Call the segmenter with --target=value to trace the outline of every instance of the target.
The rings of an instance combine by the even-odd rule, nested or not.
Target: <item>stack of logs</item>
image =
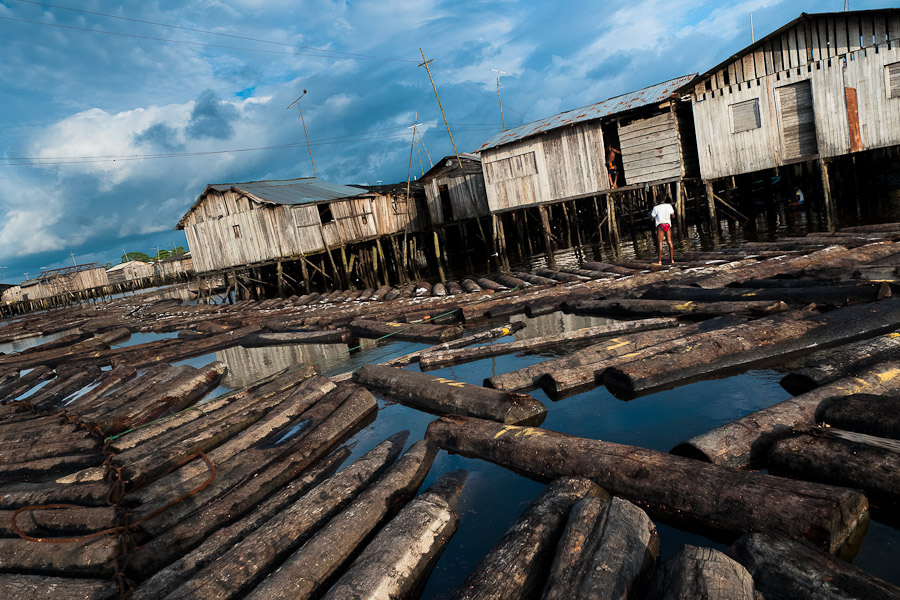
[[[0,328],[0,343],[12,348],[33,338],[44,342],[0,358],[0,598],[109,598],[129,593],[132,598],[397,598],[415,596],[456,529],[465,472],[445,472],[417,496],[440,448],[489,461],[549,484],[455,593],[454,598],[692,598],[899,597],[900,590],[838,559],[865,533],[871,500],[875,517],[889,519],[900,502],[900,368],[900,299],[891,298],[900,261],[900,223],[687,255],[676,265],[586,262],[578,268],[502,274],[453,282],[327,293],[230,305],[184,305],[178,300],[146,301],[140,296],[32,315]],[[540,428],[548,409],[527,391],[540,386],[556,399],[600,384],[624,399],[775,360],[788,365],[782,385],[796,397],[690,439],[668,453],[572,436]],[[297,365],[240,390],[213,395],[228,368],[218,360],[200,367],[176,363],[234,346],[346,343],[353,337],[414,340],[434,345],[386,362],[327,379],[311,365]],[[575,351],[473,385],[398,367],[418,363],[420,371],[493,356],[566,346]],[[424,438],[407,447],[408,432],[399,432],[358,453],[354,436],[377,417],[378,401],[373,394],[436,415]],[[508,341],[531,317],[558,311],[629,319],[558,334]],[[688,545],[660,565],[656,520],[732,542],[726,553]],[[176,332],[178,336],[127,346],[131,334]]]

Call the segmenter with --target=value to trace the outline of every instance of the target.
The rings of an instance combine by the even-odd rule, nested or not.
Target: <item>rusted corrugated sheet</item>
[[[500,146],[548,131],[569,125],[601,118],[636,108],[660,102],[671,97],[675,91],[693,78],[693,74],[680,77],[599,102],[595,104],[565,112],[502,132],[493,137],[481,147],[479,151]]]

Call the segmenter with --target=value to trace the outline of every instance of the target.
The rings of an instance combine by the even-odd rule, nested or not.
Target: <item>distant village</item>
[[[126,261],[107,270],[100,265],[76,265],[43,273],[2,292],[3,307],[52,298],[76,297],[91,289],[113,291],[186,279],[217,280],[240,297],[274,296],[326,289],[369,287],[412,280],[427,272],[442,278],[450,264],[472,264],[473,258],[491,256],[490,270],[505,270],[511,254],[545,253],[550,264],[558,248],[590,244],[615,248],[621,236],[646,228],[646,215],[654,204],[665,198],[675,207],[675,230],[683,236],[690,225],[715,238],[724,221],[742,219],[760,196],[806,203],[827,229],[842,209],[835,188],[847,163],[860,172],[878,172],[878,165],[897,165],[900,155],[900,8],[874,10],[803,14],[701,74],[689,74],[504,131],[485,141],[476,151],[441,157],[417,180],[377,186],[342,185],[311,178],[207,185],[175,227],[185,232],[190,252],[153,263]],[[751,182],[780,182],[772,190]]]

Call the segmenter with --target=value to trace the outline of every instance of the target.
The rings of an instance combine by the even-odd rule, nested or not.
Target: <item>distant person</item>
[[[653,264],[662,265],[662,246],[664,237],[668,245],[670,258],[670,263],[674,264],[674,250],[671,232],[671,219],[675,212],[671,204],[666,199],[652,208],[650,215],[654,220],[658,245],[658,261]]]
[[[803,206],[805,199],[804,195],[799,185],[795,185],[794,190],[794,195],[792,205],[797,206]]]
[[[618,168],[616,162],[616,155],[622,153],[610,144],[608,144],[607,149],[606,165],[609,179],[610,188],[618,188]]]

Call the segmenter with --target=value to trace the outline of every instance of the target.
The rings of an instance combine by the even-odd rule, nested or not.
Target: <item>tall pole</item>
[[[317,178],[317,175],[312,153],[311,150],[311,145],[309,140],[308,133],[302,113],[302,109],[300,106],[299,101],[302,97],[306,95],[307,91],[304,89],[302,94],[293,102],[286,108],[289,109],[296,104],[300,113],[301,121],[304,131],[308,147],[310,158],[314,173],[314,178]]]
[[[753,24],[753,20],[752,11],[750,14],[751,38],[751,43],[755,43],[755,37]]]
[[[75,256],[74,252],[70,252],[70,256],[72,257],[74,267],[75,266],[77,266],[77,263],[75,259]]]
[[[468,185],[468,183],[458,151],[455,145],[448,121],[437,91],[430,69],[430,63],[433,59],[425,59],[424,52],[420,46],[420,51],[423,61],[419,66],[425,67],[438,102],[441,113],[455,154],[462,178],[463,186],[472,205],[474,215],[479,231],[482,240],[487,244],[487,238],[485,235],[478,213],[477,206]],[[495,253],[491,256],[495,259],[495,264],[499,264],[498,254],[496,248],[496,241],[492,239],[492,245]]]
[[[500,92],[499,79],[500,75],[507,75],[508,73],[495,69],[489,69],[496,73],[496,85],[497,89],[498,103],[500,108],[501,124],[504,131],[505,131],[505,124],[502,107],[502,102],[500,96]]]

